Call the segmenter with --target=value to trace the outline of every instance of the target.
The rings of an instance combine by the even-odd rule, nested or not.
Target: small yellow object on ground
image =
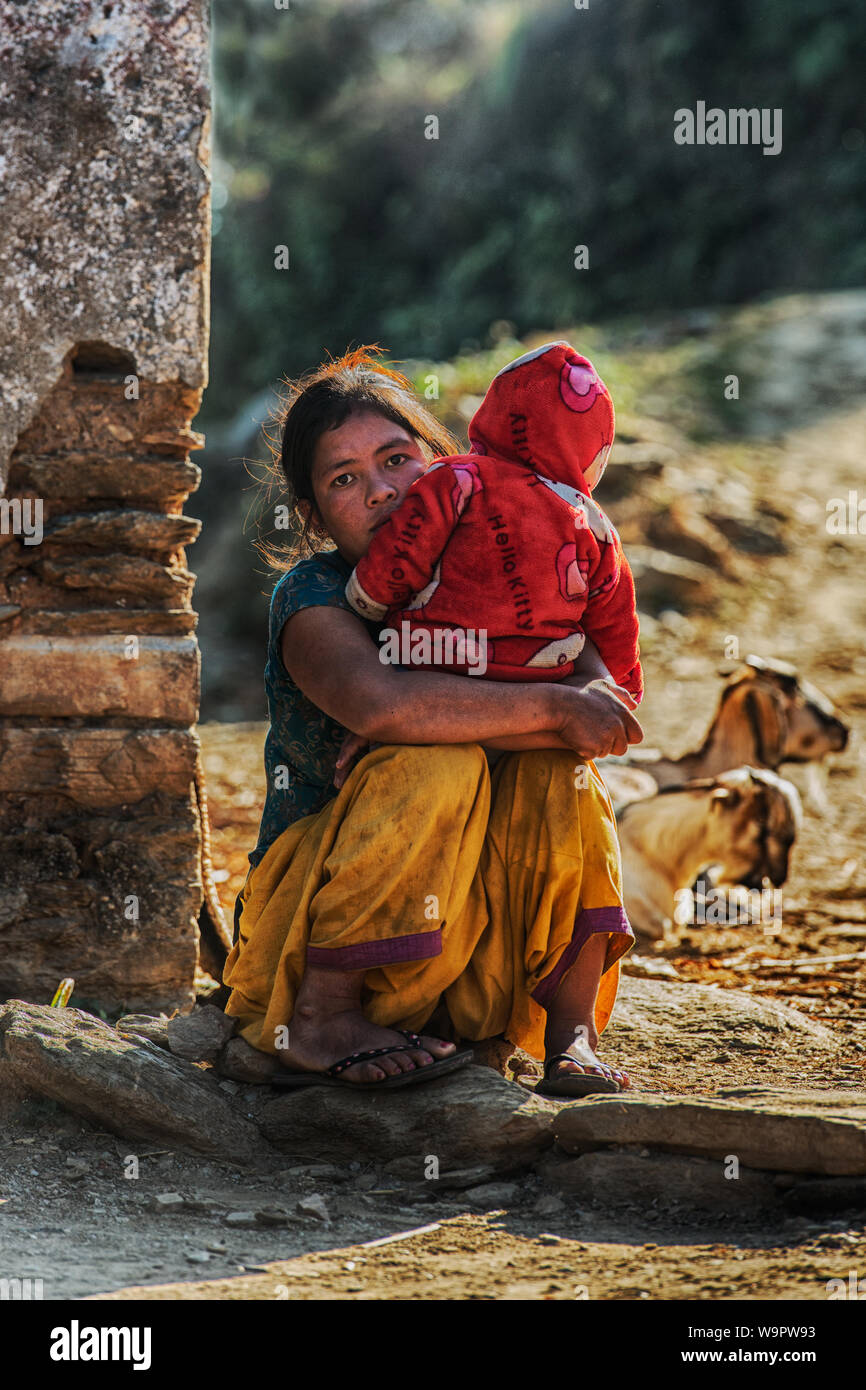
[[[73,978],[65,978],[60,983],[51,1001],[51,1007],[62,1008],[66,1007],[74,989],[75,982]]]

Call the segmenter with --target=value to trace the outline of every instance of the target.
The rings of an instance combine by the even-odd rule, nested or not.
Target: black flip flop
[[[534,1088],[537,1094],[549,1097],[579,1098],[592,1094],[619,1094],[623,1089],[620,1084],[612,1078],[589,1073],[571,1072],[562,1074],[558,1077],[552,1079],[549,1074],[552,1067],[558,1062],[567,1061],[585,1065],[569,1054],[560,1054],[545,1061],[543,1078]]]
[[[428,1066],[404,1072],[377,1082],[354,1082],[344,1079],[340,1074],[351,1066],[398,1052],[413,1050],[423,1046],[418,1035],[402,1029],[393,1029],[408,1039],[406,1044],[357,1052],[333,1064],[323,1072],[300,1072],[286,1071],[272,1079],[271,1084],[282,1089],[293,1089],[310,1086],[336,1086],[362,1091],[375,1091],[398,1088],[427,1081],[451,1072],[473,1061],[475,1056],[472,1050],[465,1050],[439,1060]]]

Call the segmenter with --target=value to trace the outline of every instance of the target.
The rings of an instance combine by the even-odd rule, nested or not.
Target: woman
[[[631,695],[615,686],[589,641],[571,683],[504,683],[385,665],[379,659],[375,628],[353,614],[344,596],[345,582],[376,530],[434,458],[458,451],[455,439],[420,405],[408,382],[359,348],[292,386],[282,420],[281,469],[309,545],[332,544],[290,568],[272,592],[266,684],[271,724],[265,749],[268,790],[260,833],[236,915],[236,940],[223,976],[242,1037],[284,1063],[287,1084],[328,1082],[372,1088],[426,1079],[457,1063],[455,1044],[417,1033],[442,1003],[458,1035],[474,1040],[503,1035],[545,1061],[544,1093],[574,1095],[623,1089],[629,1078],[600,1061],[594,1051],[615,999],[620,957],[634,941],[622,907],[619,853],[610,799],[590,758],[621,752],[642,737]]]

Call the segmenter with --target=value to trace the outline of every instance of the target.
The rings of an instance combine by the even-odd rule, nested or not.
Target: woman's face
[[[311,513],[313,521],[319,523],[335,543],[340,554],[353,566],[365,555],[374,531],[400,504],[410,485],[427,470],[428,464],[417,441],[405,429],[374,409],[365,409],[353,413],[338,429],[324,431],[318,441],[314,453],[312,480],[315,508],[308,502],[298,504],[305,514]]]

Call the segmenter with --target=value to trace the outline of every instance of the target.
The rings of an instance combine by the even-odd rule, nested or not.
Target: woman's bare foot
[[[341,1079],[361,1083],[383,1081],[385,1077],[424,1067],[455,1052],[455,1045],[433,1037],[422,1036],[422,1047],[409,1047],[406,1038],[394,1030],[370,1023],[364,1016],[360,1004],[360,993],[365,971],[339,972],[308,966],[296,1002],[294,1014],[288,1025],[288,1047],[277,1047],[277,1057],[287,1069],[320,1072],[353,1053],[391,1046],[407,1050],[347,1067],[340,1075]]]

